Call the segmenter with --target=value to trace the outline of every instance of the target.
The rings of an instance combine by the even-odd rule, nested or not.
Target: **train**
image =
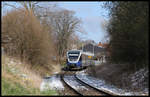
[[[65,68],[69,69],[76,68],[81,68],[79,69],[83,68],[87,68],[86,67],[94,65],[94,61],[93,60],[94,54],[88,52],[84,52],[81,50],[69,50],[67,53],[67,57],[66,61],[67,67]]]

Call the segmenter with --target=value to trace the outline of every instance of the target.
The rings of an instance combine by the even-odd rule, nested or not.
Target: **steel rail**
[[[61,75],[61,79],[63,82],[64,83],[72,90],[77,94],[80,96],[84,96],[82,94],[69,85],[64,79],[64,75],[62,73]]]
[[[75,77],[76,81],[86,87],[88,87],[92,89],[92,92],[94,89],[95,92],[99,92],[99,94],[102,94],[108,96],[112,96],[112,94],[110,94],[104,91],[98,89],[84,82],[78,78],[77,79],[76,74],[72,75]],[[75,89],[67,83],[64,79],[64,75],[61,75],[61,78],[64,83],[71,89],[76,93],[79,95],[84,96],[84,94],[80,92],[78,92],[80,91]]]

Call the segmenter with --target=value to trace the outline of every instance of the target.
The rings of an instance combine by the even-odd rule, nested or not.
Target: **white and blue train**
[[[82,68],[92,65],[94,65],[94,60],[93,62],[92,57],[95,55],[91,53],[84,52],[81,50],[69,50],[67,53],[67,61],[66,59],[67,63],[67,68]]]

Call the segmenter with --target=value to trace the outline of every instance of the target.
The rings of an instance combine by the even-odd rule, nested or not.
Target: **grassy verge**
[[[9,82],[6,78],[2,78],[2,94],[3,96],[8,95],[58,95],[55,91],[51,90],[49,90],[41,92],[39,89],[35,88],[29,88],[31,89],[22,86],[22,85],[16,82],[10,81]]]
[[[25,88],[19,84],[14,82],[10,82],[6,79],[2,78],[2,95],[21,95],[30,94],[30,91],[29,91]]]
[[[23,67],[23,64],[12,63],[8,57],[6,56],[2,56],[2,63],[1,67],[2,66],[1,89],[2,89],[1,91],[3,96],[14,95],[14,96],[18,95],[16,96],[23,95],[58,95],[58,93],[57,92],[53,90],[49,90],[41,92],[39,87],[40,87],[41,80],[40,82],[40,80],[41,78],[35,74],[30,70],[27,70],[29,69]],[[24,74],[29,78],[25,78],[20,75],[23,75]]]

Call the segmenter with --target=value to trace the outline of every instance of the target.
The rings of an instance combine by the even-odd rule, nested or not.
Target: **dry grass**
[[[40,90],[40,86],[42,81],[42,77],[38,74],[40,73],[36,73],[29,67],[32,66],[21,62],[20,60],[12,58],[13,57],[9,57],[6,55],[2,55],[2,65],[1,63],[2,69],[2,95],[58,95],[58,93],[56,91],[52,90],[45,91],[41,92]],[[40,69],[42,69],[41,67]]]
[[[21,84],[22,85],[26,87],[27,86],[33,87],[36,88],[40,88],[40,83],[41,85],[42,80],[41,76],[32,71],[29,67],[29,65],[22,63],[18,60],[14,59],[13,58],[13,63],[9,63],[12,62],[12,59],[5,55],[3,55],[2,58],[2,77],[9,79]],[[14,73],[9,69],[14,68],[18,71],[20,72]],[[23,77],[21,77],[21,74],[23,74],[27,75],[27,78]]]

